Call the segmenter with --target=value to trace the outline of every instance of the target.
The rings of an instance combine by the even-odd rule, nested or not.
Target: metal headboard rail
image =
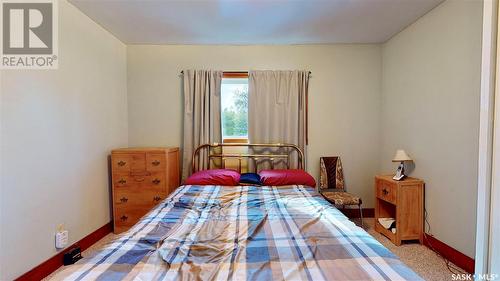
[[[208,149],[208,156],[206,165],[210,170],[210,164],[214,158],[221,159],[221,168],[225,168],[225,162],[229,159],[238,159],[238,171],[241,172],[242,164],[242,159],[250,159],[254,160],[255,166],[255,170],[257,170],[257,161],[265,160],[269,161],[272,169],[274,169],[275,160],[286,160],[286,164],[287,168],[290,168],[290,160],[292,152],[297,152],[298,158],[298,169],[305,169],[304,161],[305,161],[303,152],[297,145],[291,144],[272,143],[270,144],[257,144],[235,143],[215,143],[211,144],[204,144],[197,147],[192,156],[192,173],[196,172],[199,168],[196,161],[200,156],[200,152],[205,149]],[[251,153],[224,153],[223,148],[225,147],[235,147],[258,148],[287,148],[292,150],[286,150],[286,153],[259,153],[255,154]],[[220,148],[221,153],[214,152],[214,148]]]

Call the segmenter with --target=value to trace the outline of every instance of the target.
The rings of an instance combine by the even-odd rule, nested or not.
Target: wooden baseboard
[[[343,214],[349,218],[358,218],[360,217],[360,213],[358,208],[338,208]],[[362,208],[363,216],[365,218],[373,218],[374,216],[374,208]]]
[[[93,232],[83,238],[59,253],[22,275],[15,280],[18,281],[27,281],[40,280],[44,278],[49,275],[63,265],[63,256],[67,251],[75,246],[79,246],[81,249],[83,251],[104,237],[108,234],[112,232],[112,222],[110,222]]]
[[[424,236],[424,245],[434,250],[449,261],[463,269],[470,274],[474,274],[475,264],[475,260],[462,253],[441,241],[429,234]]]

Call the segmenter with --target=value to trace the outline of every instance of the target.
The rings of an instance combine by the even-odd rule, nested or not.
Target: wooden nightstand
[[[423,243],[424,225],[424,183],[422,180],[410,177],[406,177],[400,181],[396,181],[392,179],[392,175],[375,176],[375,230],[390,239],[394,244],[399,246],[403,240],[419,240],[421,244]],[[396,234],[386,229],[378,222],[378,218],[385,218],[391,217],[396,219]]]

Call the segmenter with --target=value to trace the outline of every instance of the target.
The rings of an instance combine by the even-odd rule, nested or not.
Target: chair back
[[[339,156],[333,156],[331,157],[320,157],[320,179],[319,190],[326,189],[337,189],[345,191],[344,179],[342,166],[341,161]]]

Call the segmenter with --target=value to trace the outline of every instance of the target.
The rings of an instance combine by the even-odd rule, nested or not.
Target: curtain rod
[[[250,71],[222,71],[225,73],[247,73]],[[313,73],[310,71],[307,73],[310,75]],[[184,74],[184,71],[181,71],[180,74]]]

